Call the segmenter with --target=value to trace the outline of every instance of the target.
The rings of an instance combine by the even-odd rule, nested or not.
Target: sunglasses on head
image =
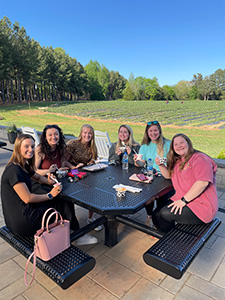
[[[155,125],[160,123],[157,121],[151,121],[146,124],[148,125]]]

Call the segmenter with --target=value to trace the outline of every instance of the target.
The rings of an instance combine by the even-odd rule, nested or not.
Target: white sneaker
[[[76,245],[81,245],[94,244],[98,243],[98,239],[88,234],[86,234],[76,240]]]
[[[94,216],[91,217],[93,218],[87,218],[87,224],[89,224],[96,220]],[[96,231],[100,231],[104,228],[102,227],[104,226],[100,225],[94,229]]]
[[[146,219],[146,220],[145,224],[150,227],[154,227],[153,221],[152,220],[152,216],[150,215],[148,215]]]

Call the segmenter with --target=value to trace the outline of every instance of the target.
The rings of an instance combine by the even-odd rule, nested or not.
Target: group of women
[[[24,134],[19,135],[16,140],[13,153],[2,175],[1,192],[2,205],[6,224],[9,229],[22,235],[33,235],[40,227],[43,214],[47,208],[54,207],[61,213],[64,218],[70,220],[71,230],[79,230],[79,224],[76,218],[73,204],[63,200],[60,195],[61,185],[53,186],[55,182],[51,177],[58,169],[65,170],[77,168],[96,162],[97,156],[97,149],[95,143],[94,128],[86,123],[81,129],[78,139],[71,140],[66,144],[62,130],[56,125],[46,125],[40,139],[40,144],[34,149],[34,141],[31,136]],[[119,127],[118,134],[118,140],[109,148],[109,162],[121,163],[124,150],[128,153],[128,164],[133,164],[137,167],[143,166],[150,157],[153,161],[153,166],[156,172],[167,178],[171,178],[174,189],[162,197],[156,199],[156,207],[153,211],[154,199],[146,208],[147,214],[146,225],[154,226],[159,230],[166,233],[178,223],[189,224],[200,224],[210,222],[216,215],[218,208],[218,200],[215,180],[217,167],[214,161],[207,155],[194,149],[189,138],[183,134],[176,134],[171,141],[163,136],[162,129],[158,121],[147,122],[141,145],[134,140],[133,132],[130,126],[124,124]],[[77,240],[77,245],[97,243],[97,239],[90,235],[86,235]],[[93,212],[89,211],[88,224],[94,220]],[[142,154],[141,161],[137,154]],[[103,228],[97,226],[97,231]]]

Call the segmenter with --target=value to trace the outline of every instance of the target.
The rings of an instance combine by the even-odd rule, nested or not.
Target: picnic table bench
[[[7,144],[8,143],[0,141],[0,148],[8,151],[12,152],[13,150],[9,148],[6,148]]]
[[[143,258],[145,263],[176,279],[180,279],[204,245],[209,238],[211,236],[221,223],[221,222],[217,217],[213,221],[207,224],[199,225],[189,225],[177,224],[172,230],[167,233],[160,239],[148,250],[144,253]]]
[[[48,261],[43,261],[37,257],[36,266],[42,271],[63,289],[66,289],[85,275],[93,269],[95,265],[95,259],[84,252],[78,248],[71,244],[69,248],[64,251],[50,260]],[[0,237],[1,237],[24,256],[28,258],[33,251],[34,245],[34,238],[30,237],[24,237],[20,235],[12,233],[7,227],[8,226],[3,226],[0,230]]]

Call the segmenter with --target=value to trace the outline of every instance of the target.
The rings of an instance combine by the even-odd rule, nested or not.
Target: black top
[[[123,153],[120,155],[117,154],[116,151],[117,142],[113,143],[109,150],[109,156],[108,161],[111,161],[115,160],[115,162],[120,163],[121,163],[123,155]],[[131,148],[131,152],[128,156],[128,163],[134,165],[134,153],[135,155],[134,149],[138,154],[140,147],[140,145],[138,144],[134,145],[133,144]]]
[[[10,164],[10,165],[6,167],[3,173],[1,183],[1,197],[2,201],[3,213],[7,227],[13,232],[25,236],[32,236],[41,228],[41,224],[43,215],[48,208],[55,208],[59,212],[60,212],[63,218],[70,221],[71,229],[75,230],[79,228],[79,225],[74,212],[74,205],[66,201],[62,201],[61,197],[59,195],[49,202],[48,200],[44,201],[35,203],[24,203],[12,187],[19,182],[26,184],[30,192],[33,193],[31,185],[31,177],[34,175],[35,171],[30,171],[28,165],[27,172],[19,166],[14,164]],[[36,194],[45,194],[51,190],[46,186],[46,190],[41,188],[34,193]],[[50,222],[55,221],[51,220]]]
[[[31,181],[30,177],[34,176],[34,171],[30,171],[27,167],[27,172],[23,170],[20,166],[14,164],[10,164],[10,165],[6,167],[3,173],[1,181],[1,196],[3,211],[3,213],[7,227],[12,231],[21,234],[26,234],[26,231],[29,231],[29,227],[30,227],[32,223],[35,224],[36,219],[34,209],[37,206],[34,204],[27,204],[23,201],[21,199],[18,195],[13,188],[14,185],[20,182],[25,183],[31,192]],[[37,225],[40,226],[40,224]]]

